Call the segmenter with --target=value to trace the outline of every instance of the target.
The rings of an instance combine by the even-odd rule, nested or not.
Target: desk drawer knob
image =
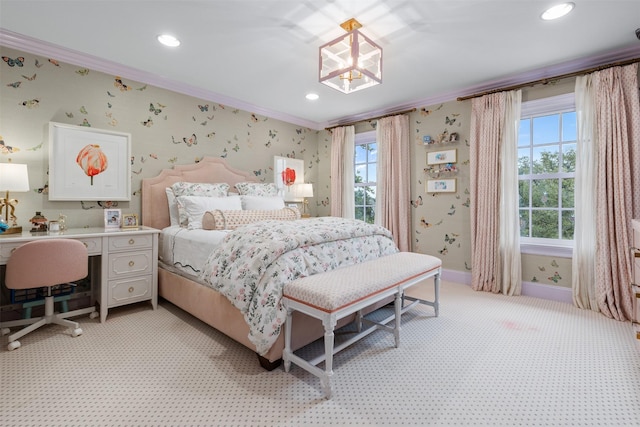
[[[133,261],[129,261],[129,267],[133,267],[135,264],[136,263],[132,260]]]
[[[134,287],[129,287],[128,290],[129,293],[132,293],[134,291]]]
[[[136,241],[132,238],[127,242],[131,245],[133,245],[135,242]]]

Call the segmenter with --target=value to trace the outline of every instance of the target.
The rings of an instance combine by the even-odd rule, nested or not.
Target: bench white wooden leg
[[[331,386],[331,378],[333,375],[333,361],[335,337],[334,330],[337,323],[336,317],[332,315],[324,317],[323,322],[325,330],[324,338],[325,352],[325,369],[321,379],[321,385],[327,399],[331,398],[332,391]]]

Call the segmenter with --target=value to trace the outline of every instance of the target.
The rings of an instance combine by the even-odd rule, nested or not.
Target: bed
[[[268,344],[256,340],[255,326],[248,318],[248,309],[238,305],[236,299],[226,296],[221,289],[235,287],[234,280],[231,276],[227,284],[216,287],[220,268],[229,259],[233,258],[234,250],[242,253],[243,249],[216,246],[217,258],[203,249],[200,253],[206,252],[206,265],[191,274],[174,268],[179,262],[166,262],[165,257],[159,261],[158,276],[159,296],[179,307],[224,334],[255,352],[262,367],[271,371],[280,364],[284,347],[284,333],[268,331],[272,335]],[[258,183],[254,175],[230,167],[223,158],[206,157],[197,163],[188,165],[177,165],[170,169],[162,170],[159,176],[142,180],[142,224],[161,230],[160,253],[167,253],[167,245],[174,245],[178,236],[191,234],[171,226],[167,188],[177,183],[227,183],[231,192],[237,183]],[[282,235],[299,235],[291,227],[311,228],[314,221],[327,223],[340,220],[336,218],[300,219],[291,221],[249,224],[232,231],[202,230],[193,230],[196,237],[194,247],[209,247],[204,241],[209,234],[219,240],[234,241],[237,246],[248,239],[238,233],[250,231],[256,235],[266,230],[282,229]],[[319,321],[300,313],[295,313],[296,317],[292,331],[292,349],[296,350],[323,336],[324,328]],[[398,251],[389,235],[375,238],[379,249],[369,250],[373,257],[389,254]],[[262,261],[264,266],[250,267],[257,264],[247,264],[243,267],[250,270],[271,268],[272,260]],[[274,292],[273,296],[262,297],[262,301],[271,300],[272,304],[279,307],[279,296]],[[352,316],[341,320],[338,327],[354,320]],[[384,301],[366,310],[370,311],[388,302]],[[326,229],[321,234],[327,234],[327,224],[321,225]],[[323,263],[307,261],[309,265]],[[317,246],[316,251],[321,251],[321,246]],[[352,250],[361,250],[361,246]],[[270,275],[278,275],[272,271]],[[284,238],[286,242],[292,239]]]

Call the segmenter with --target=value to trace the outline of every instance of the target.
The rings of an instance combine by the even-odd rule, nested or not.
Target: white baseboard
[[[533,282],[522,282],[522,295],[535,297],[543,299],[557,301],[570,304],[573,304],[572,294],[572,290],[568,288]],[[442,278],[444,280],[462,284],[471,285],[471,273],[454,270],[443,269]]]

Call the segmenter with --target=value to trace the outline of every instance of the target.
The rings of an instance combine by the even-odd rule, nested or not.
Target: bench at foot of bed
[[[282,300],[287,312],[287,326],[285,330],[285,347],[283,353],[284,368],[288,373],[292,362],[320,378],[323,390],[327,398],[331,397],[332,389],[331,384],[333,355],[379,328],[393,333],[396,348],[400,343],[401,314],[419,303],[425,304],[433,307],[437,317],[439,313],[439,291],[441,268],[441,260],[433,256],[408,252],[400,252],[373,260],[298,279],[285,285]],[[325,329],[324,339],[325,347],[324,354],[311,360],[306,360],[291,352],[292,312],[298,311],[321,320]],[[394,315],[381,322],[373,322],[362,317],[361,310],[366,307],[394,295]],[[406,297],[414,302],[403,308],[404,291],[408,288],[430,277],[434,277],[434,301],[428,301],[417,298]],[[337,321],[356,312],[358,334],[334,348],[334,331]],[[373,326],[362,331],[363,320]],[[325,362],[324,371],[316,366],[323,361]],[[395,319],[394,326],[389,328],[386,324]]]

